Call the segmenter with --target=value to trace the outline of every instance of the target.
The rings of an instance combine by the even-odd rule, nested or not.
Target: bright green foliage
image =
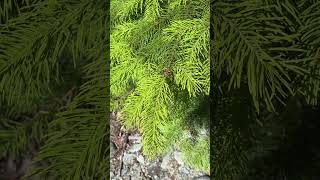
[[[166,153],[174,145],[183,139],[182,134],[190,130],[186,122],[191,116],[199,105],[199,98],[205,95],[209,96],[210,82],[209,35],[209,1],[197,0],[131,0],[127,1],[119,0],[111,0],[111,53],[111,102],[114,110],[119,110],[124,113],[123,122],[126,128],[137,128],[143,133],[143,152],[151,158]],[[190,163],[197,156],[201,155],[202,162],[194,162],[190,164],[202,169],[209,170],[208,139],[204,142],[199,139],[199,151],[192,155],[190,150],[191,146],[186,145],[183,149],[187,156],[191,155]],[[186,144],[191,138],[185,138]],[[195,117],[192,121],[198,121]],[[205,119],[209,119],[208,114]]]
[[[41,151],[35,156],[35,161],[47,162],[47,166],[43,166],[31,173],[43,174],[42,179],[47,179],[49,175],[54,179],[68,179],[72,180],[89,179],[109,179],[108,169],[109,165],[109,159],[108,106],[108,75],[107,68],[109,64],[108,57],[109,32],[108,1],[102,0],[95,1],[87,0],[35,0],[23,1],[5,0],[0,3],[0,16],[1,20],[0,33],[0,105],[1,109],[0,140],[1,159],[11,156],[21,159],[29,152],[28,147],[37,141]],[[74,86],[77,92],[74,98],[64,101],[62,97]]]
[[[210,154],[209,148],[208,150],[210,139],[209,141],[209,136],[206,134],[199,137],[198,136],[196,142],[191,142],[196,140],[191,140],[189,139],[190,137],[186,140],[184,140],[182,146],[181,144],[181,148],[184,153],[184,160],[189,166],[193,167],[197,170],[204,170],[204,167],[206,171],[210,170],[207,168],[210,167],[210,162],[207,155],[205,154]]]

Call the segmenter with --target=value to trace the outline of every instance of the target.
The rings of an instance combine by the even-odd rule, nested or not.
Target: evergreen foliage
[[[209,171],[209,148],[211,152],[211,176],[217,180],[260,179],[304,179],[319,178],[320,146],[313,138],[319,135],[319,124],[316,118],[319,114],[318,97],[319,90],[320,2],[313,0],[171,0],[111,0],[111,20],[108,16],[109,2],[104,0],[93,1],[89,0],[2,0],[0,4],[0,159],[12,158],[18,160],[31,155],[33,146],[40,149],[34,160],[38,163],[46,162],[30,173],[40,175],[42,179],[109,179],[109,136],[107,119],[109,115],[108,72],[106,67],[111,66],[110,89],[112,110],[123,112],[122,124],[128,129],[139,129],[143,135],[143,152],[151,158],[162,155],[175,147],[183,152],[185,162],[199,170]],[[209,34],[209,18],[211,18],[211,41]],[[209,122],[209,104],[212,109]],[[109,41],[109,28],[112,35]],[[210,103],[209,94],[213,96]],[[209,42],[212,46],[210,54]],[[111,51],[109,56],[109,42]]]
[[[138,129],[142,134],[143,152],[151,158],[165,154],[174,146],[183,151],[186,162],[193,166],[205,171],[209,171],[209,142],[208,129],[209,111],[196,111],[208,98],[210,86],[209,33],[209,24],[210,10],[209,1],[197,0],[132,0],[128,1],[118,0],[111,0],[111,50],[110,54],[111,60],[111,97],[112,109],[124,112],[123,123],[127,129]]]
[[[319,13],[320,5],[319,1],[263,0],[213,0],[212,5],[212,41],[213,79],[216,79],[213,93],[214,97],[211,126],[211,156],[212,166],[211,173],[214,179],[220,180],[257,179],[318,179],[320,175],[313,169],[319,169],[319,153],[317,153],[319,146],[311,137],[311,132],[315,135],[314,130],[320,127],[314,121],[310,114],[315,115],[318,110],[319,95],[319,26]],[[302,142],[308,142],[308,148],[302,149]]]
[[[0,136],[1,145],[0,149],[1,159],[10,157],[20,160],[31,154],[30,146],[41,146],[40,151],[35,158],[35,162],[47,163],[29,174],[38,174],[43,179],[51,178],[56,179],[109,179],[108,169],[109,165],[109,126],[107,121],[109,104],[108,97],[108,68],[109,21],[108,12],[110,7],[108,1],[100,0],[96,1],[86,0],[26,0],[22,1],[6,0],[0,2],[0,103],[1,113]]]

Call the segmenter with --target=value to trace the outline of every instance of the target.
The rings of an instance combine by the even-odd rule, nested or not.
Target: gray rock
[[[190,174],[189,168],[188,170],[186,167],[184,167],[180,169],[180,173],[181,172],[185,174]]]
[[[192,179],[194,180],[210,180],[210,177],[206,175],[202,176],[198,177]]]
[[[148,167],[148,175],[153,178],[155,177],[159,177],[159,176],[161,172],[161,170],[159,166],[156,165],[158,164],[154,164]]]
[[[168,154],[164,156],[162,160],[161,167],[163,169],[169,169],[170,158],[170,154]]]
[[[137,158],[137,160],[140,164],[144,164],[144,157],[141,155],[140,154]]]
[[[134,144],[129,150],[129,152],[134,153],[140,151],[142,148],[142,144]]]
[[[124,164],[133,164],[135,159],[135,155],[131,154],[124,153],[123,158],[124,159],[122,159]]]
[[[174,152],[174,157],[178,164],[180,165],[184,165],[184,163],[182,157],[182,153],[180,152]]]
[[[129,174],[130,174],[132,179],[139,179],[141,173],[141,169],[139,164],[136,163],[131,166],[129,172],[130,170]]]
[[[140,143],[141,141],[141,136],[137,134],[132,134],[134,135],[130,135],[128,138],[129,141],[134,141],[136,143]]]

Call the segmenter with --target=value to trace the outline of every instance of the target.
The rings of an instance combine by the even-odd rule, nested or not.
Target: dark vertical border
[[[108,22],[107,32],[106,36],[107,36],[107,47],[106,51],[107,55],[106,64],[107,62],[107,70],[106,68],[108,78],[107,79],[106,83],[107,89],[107,110],[108,114],[106,114],[107,122],[107,134],[106,134],[108,138],[105,138],[108,140],[107,145],[107,154],[109,154],[108,158],[109,164],[108,169],[107,167],[107,172],[105,172],[107,175],[106,174],[107,180],[111,179],[110,178],[110,168],[111,164],[110,151],[110,141],[111,143],[110,136],[110,76],[111,78],[110,69],[110,29],[110,8],[111,8],[110,4],[110,0],[107,0],[107,22]]]
[[[211,178],[209,179],[213,179],[213,159],[214,147],[213,140],[211,135],[212,135],[214,116],[216,108],[215,104],[217,97],[217,92],[218,92],[216,88],[215,83],[216,78],[214,74],[214,11],[214,0],[211,0],[210,5],[210,62],[211,60],[210,67],[210,114],[209,112],[210,118],[209,124],[210,132],[210,176]]]

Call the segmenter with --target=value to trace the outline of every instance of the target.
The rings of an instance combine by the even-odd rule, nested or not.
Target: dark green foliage
[[[276,180],[283,179],[301,179],[320,178],[319,173],[313,169],[319,169],[319,153],[317,153],[318,145],[311,137],[316,138],[318,126],[310,115],[318,111],[317,105],[319,101],[319,36],[319,15],[320,3],[316,1],[247,0],[243,1],[215,0],[212,4],[212,27],[213,35],[212,54],[214,70],[213,76],[217,85],[214,87],[215,99],[213,110],[214,114],[211,123],[211,134],[212,174],[217,180],[232,179],[272,179]],[[315,110],[308,112],[310,108]]]
[[[109,179],[108,169],[109,165],[109,127],[107,119],[109,117],[108,82],[109,73],[107,70],[109,53],[109,39],[108,35],[109,27],[108,12],[109,8],[108,1],[74,0],[45,0],[13,1],[4,0],[0,4],[0,16],[1,20],[0,35],[0,92],[1,122],[0,126],[1,158],[13,157],[17,159],[23,159],[31,153],[30,146],[40,147],[39,151],[34,160],[45,164],[29,173],[41,175],[43,179],[50,177],[56,179]]]

